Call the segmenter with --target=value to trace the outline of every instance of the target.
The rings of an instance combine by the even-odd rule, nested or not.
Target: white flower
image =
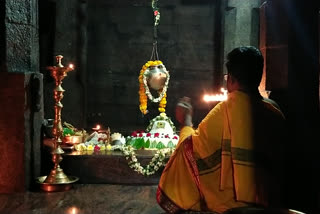
[[[115,133],[111,134],[111,141],[120,140],[122,136],[120,133]]]
[[[118,147],[125,155],[127,160],[131,159],[132,160],[128,161],[129,167],[131,168],[138,173],[148,176],[154,174],[160,167],[165,165],[166,164],[162,161],[165,159],[165,155],[162,155],[161,150],[157,151],[157,152],[154,156],[151,161],[145,168],[141,166],[136,157],[136,155],[134,149],[130,146],[120,146],[122,147]],[[167,152],[172,150],[166,150],[163,152]]]

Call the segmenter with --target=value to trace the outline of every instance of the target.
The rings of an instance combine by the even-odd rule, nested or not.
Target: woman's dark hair
[[[229,74],[233,77],[244,87],[251,89],[257,89],[260,83],[262,77],[264,62],[264,60],[260,50],[255,47],[251,46],[242,46],[244,47],[239,47],[232,50],[227,56],[227,61],[226,66]]]

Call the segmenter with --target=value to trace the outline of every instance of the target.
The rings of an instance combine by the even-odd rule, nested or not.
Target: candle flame
[[[212,102],[223,101],[227,100],[227,90],[223,88],[221,88],[221,92],[223,93],[210,95],[206,94],[204,95],[203,100],[206,102]]]
[[[69,64],[69,68],[72,69],[74,69],[74,65],[73,64]]]
[[[97,125],[96,125],[95,129],[99,130],[101,127],[99,124]]]
[[[76,207],[74,206],[72,207],[70,207],[67,211],[68,214],[78,214],[80,210]]]

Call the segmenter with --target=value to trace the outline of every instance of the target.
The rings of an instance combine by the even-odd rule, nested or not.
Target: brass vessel
[[[47,192],[56,192],[67,191],[71,189],[73,183],[79,180],[79,178],[74,176],[68,176],[69,182],[56,184],[48,183],[45,182],[45,178],[46,180],[47,176],[40,176],[42,177],[38,177],[36,181],[40,186],[41,189]]]
[[[61,191],[70,189],[72,183],[77,181],[79,179],[73,176],[68,177],[63,171],[59,164],[63,159],[61,155],[64,153],[60,146],[62,142],[63,129],[61,121],[61,110],[63,107],[61,101],[63,97],[64,90],[61,85],[62,84],[62,80],[66,77],[68,72],[74,70],[74,68],[72,64],[66,67],[62,65],[61,61],[63,57],[62,55],[57,55],[56,58],[57,62],[57,66],[48,66],[47,69],[50,70],[51,74],[55,81],[54,96],[55,102],[54,109],[55,113],[55,117],[52,132],[53,137],[54,135],[54,147],[51,153],[52,155],[52,159],[54,166],[49,175],[45,177],[38,178],[37,182],[41,184],[41,188],[46,191],[57,191],[61,190]]]

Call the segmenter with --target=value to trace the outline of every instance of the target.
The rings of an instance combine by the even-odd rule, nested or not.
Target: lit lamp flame
[[[73,64],[69,64],[69,68],[72,69],[74,69],[74,65]]]
[[[99,131],[101,127],[98,123],[96,126],[97,127],[91,128],[95,131]]]
[[[72,207],[70,207],[67,211],[66,213],[71,214],[78,214],[80,210],[76,207],[74,206]]]
[[[227,90],[223,88],[221,88],[221,92],[223,93],[210,95],[206,94],[204,95],[203,100],[206,102],[212,102],[223,101],[227,100]]]

